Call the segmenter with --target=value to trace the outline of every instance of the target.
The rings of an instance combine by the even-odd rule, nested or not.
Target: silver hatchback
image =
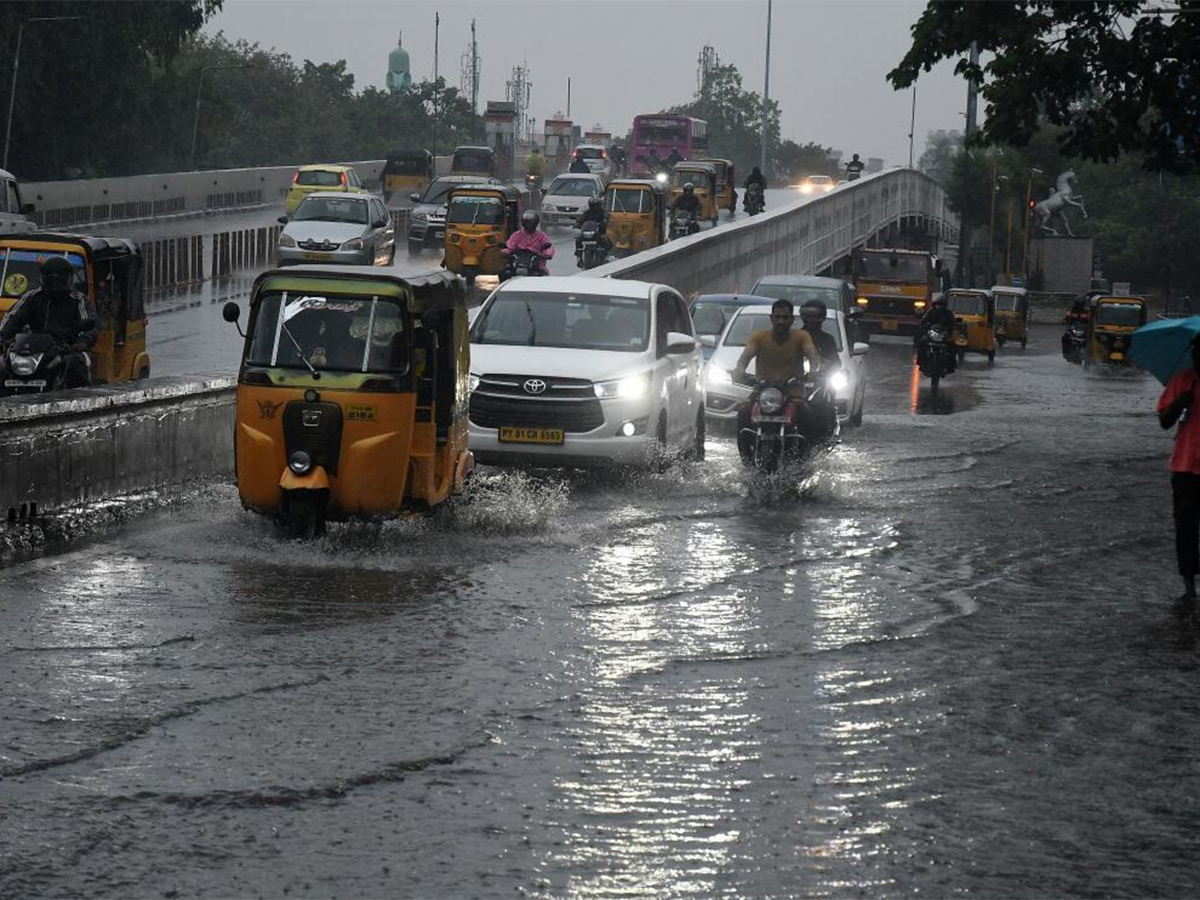
[[[280,217],[285,226],[280,235],[277,252],[278,265],[325,263],[360,265],[389,265],[394,258],[395,246],[394,228],[390,214],[380,198],[359,193],[321,192],[307,196],[300,204],[291,218]]]

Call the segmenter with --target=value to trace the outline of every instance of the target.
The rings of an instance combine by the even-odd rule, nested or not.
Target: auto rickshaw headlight
[[[312,460],[310,454],[304,450],[296,450],[289,456],[288,463],[289,468],[297,475],[305,475],[312,469]]]
[[[914,302],[914,309],[924,309],[927,302],[918,300]]]
[[[866,297],[860,296],[856,298],[856,302],[858,306],[867,306],[869,303],[869,299]]]

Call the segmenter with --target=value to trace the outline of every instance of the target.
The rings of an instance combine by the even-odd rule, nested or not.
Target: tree
[[[1059,148],[1065,155],[1106,163],[1131,152],[1152,170],[1183,173],[1200,169],[1200,20],[1188,13],[1200,8],[1193,0],[1177,4],[1184,14],[1162,16],[1143,6],[1142,0],[1094,0],[1066,3],[1049,0],[939,0],[930,3],[912,29],[913,45],[888,78],[897,91],[911,86],[921,74],[943,60],[958,58],[955,73],[980,82],[980,93],[990,110],[978,137],[981,144],[1026,144],[1045,122],[1055,127]],[[993,58],[983,66],[972,66],[965,57],[972,43]]]
[[[786,138],[778,146],[772,154],[776,173],[791,181],[795,181],[807,175],[818,174],[828,175],[836,179],[839,175],[840,165],[839,156],[831,149],[812,142],[800,145]]]
[[[926,146],[918,161],[918,169],[943,185],[950,184],[954,163],[963,145],[963,134],[955,130],[936,130],[927,133]]]

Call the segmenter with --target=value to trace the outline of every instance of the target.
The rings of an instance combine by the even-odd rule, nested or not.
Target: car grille
[[[488,375],[482,377],[479,384],[471,394],[469,412],[470,420],[479,427],[498,428],[507,426],[560,428],[567,433],[581,433],[594,430],[604,424],[604,415],[591,381],[582,379],[548,378],[525,375]],[[535,394],[525,388],[527,382],[545,383],[545,390]]]
[[[309,250],[325,251],[327,252],[336,250],[341,246],[337,243],[327,240],[317,240],[300,241],[296,243],[300,249]]]

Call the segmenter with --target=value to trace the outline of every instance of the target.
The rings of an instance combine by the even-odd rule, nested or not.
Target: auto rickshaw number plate
[[[894,331],[898,329],[898,322],[899,321],[895,320],[888,319],[883,321],[882,326],[884,330]]]
[[[552,428],[510,427],[500,427],[499,432],[499,441],[508,443],[556,444],[560,445],[564,443],[564,433],[562,429]]]

